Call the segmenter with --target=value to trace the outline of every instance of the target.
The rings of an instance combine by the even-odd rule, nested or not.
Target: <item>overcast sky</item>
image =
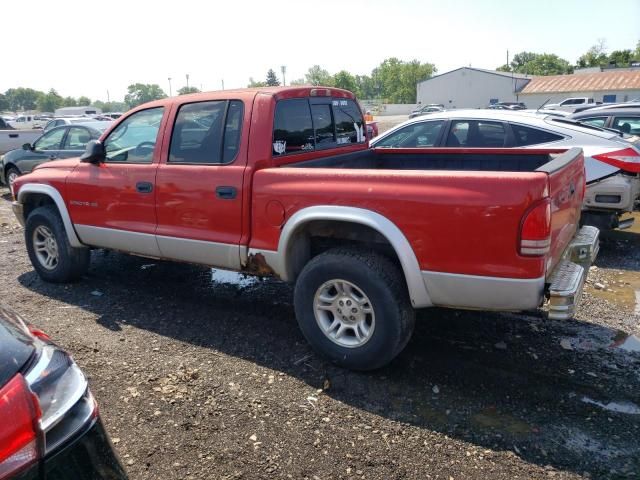
[[[386,57],[434,63],[440,73],[462,66],[472,66],[492,69],[506,62],[506,49],[512,54],[522,51],[555,53],[572,63],[600,38],[605,38],[609,50],[634,48],[640,37],[640,0],[537,0],[519,1],[497,0],[313,0],[160,1],[130,0],[87,1],[63,0],[3,0],[1,8],[2,53],[0,57],[0,92],[19,86],[45,90],[55,88],[61,95],[106,100],[108,90],[111,100],[122,100],[128,85],[135,82],[157,83],[168,93],[168,77],[172,77],[173,92],[185,85],[188,73],[191,85],[208,90],[220,89],[222,79],[226,88],[245,87],[250,77],[262,80],[271,67],[280,75],[280,65],[287,65],[286,81],[302,77],[310,66],[317,64],[333,73],[345,69],[355,74],[368,74]]]

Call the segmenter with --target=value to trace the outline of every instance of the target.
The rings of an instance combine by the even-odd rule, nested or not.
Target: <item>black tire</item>
[[[20,176],[21,174],[17,167],[13,166],[9,166],[5,172],[5,182],[8,187],[11,183],[9,179],[13,175],[15,175]]]
[[[25,239],[28,255],[35,270],[44,281],[55,283],[67,283],[78,279],[88,270],[90,259],[90,252],[88,248],[75,248],[70,245],[62,220],[55,206],[47,205],[34,209],[28,216],[25,227]],[[57,261],[48,268],[43,263],[36,251],[36,239],[34,234],[39,227],[51,233],[56,245]],[[39,235],[37,239],[41,240],[47,237]]]
[[[412,335],[415,321],[415,314],[409,298],[404,277],[400,269],[386,257],[375,253],[369,253],[354,249],[339,248],[330,250],[315,257],[304,267],[295,284],[294,301],[297,320],[304,336],[316,351],[337,364],[348,369],[365,371],[379,368],[387,364],[403,350]],[[330,338],[320,326],[322,322],[316,318],[315,298],[318,291],[336,279],[348,282],[361,291],[370,302],[375,320],[375,327],[365,343],[357,346],[343,346]],[[337,319],[333,312],[328,315],[328,322]],[[352,338],[348,341],[356,341],[355,330],[352,330]],[[323,311],[317,314],[323,317]]]

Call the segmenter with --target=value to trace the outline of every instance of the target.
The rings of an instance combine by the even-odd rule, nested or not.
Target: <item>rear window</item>
[[[525,146],[548,143],[562,140],[564,137],[546,131],[517,124],[511,124],[512,130],[514,134],[515,140],[517,146]]]
[[[613,122],[612,127],[613,128],[627,134],[634,135],[640,135],[640,117],[615,117]]]
[[[311,98],[302,99],[289,99],[278,101],[275,112],[272,151],[276,156],[320,149],[336,147],[354,143],[362,143],[366,141],[362,111],[352,99]]]

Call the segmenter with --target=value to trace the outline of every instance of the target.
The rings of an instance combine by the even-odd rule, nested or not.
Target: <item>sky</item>
[[[286,65],[286,81],[302,78],[310,66],[317,64],[333,73],[345,69],[354,74],[368,74],[387,57],[434,63],[439,73],[465,66],[493,69],[505,63],[508,49],[511,56],[522,51],[556,54],[572,63],[600,38],[605,39],[608,50],[634,49],[640,38],[640,0],[536,0],[520,1],[498,0],[288,0],[182,1],[112,0],[105,1],[47,0],[4,0],[0,9],[0,30],[3,39],[0,60],[0,92],[20,86],[46,91],[54,87],[61,95],[104,100],[123,100],[128,85],[135,83],[157,83],[169,94],[169,77],[173,93],[186,84],[187,73],[189,84],[205,90],[228,88],[246,87],[250,77],[263,81],[269,68],[273,68],[281,78],[280,67]]]

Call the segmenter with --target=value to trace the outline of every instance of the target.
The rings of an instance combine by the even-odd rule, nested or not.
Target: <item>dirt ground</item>
[[[257,281],[189,265],[168,263],[94,250],[90,272],[81,282],[70,285],[44,284],[34,272],[24,249],[23,231],[11,213],[8,191],[2,188],[0,203],[0,300],[22,313],[70,351],[88,376],[109,433],[131,479],[511,479],[640,478],[640,347],[637,297],[640,286],[640,233],[631,230],[606,236],[575,321],[548,321],[542,313],[506,314],[431,309],[420,312],[415,333],[407,349],[388,368],[366,374],[343,371],[313,354],[298,330],[292,306],[290,286],[273,280]]]

